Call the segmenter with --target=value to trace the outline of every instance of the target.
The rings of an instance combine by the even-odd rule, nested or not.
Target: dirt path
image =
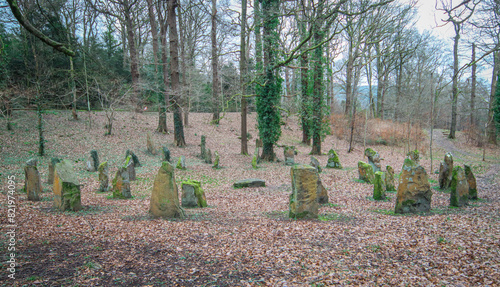
[[[456,147],[455,144],[444,135],[442,130],[434,130],[433,133],[433,142],[434,144],[448,152],[452,153],[454,157],[456,157],[460,159],[464,159],[464,155],[465,156],[475,157],[475,155],[471,154]]]

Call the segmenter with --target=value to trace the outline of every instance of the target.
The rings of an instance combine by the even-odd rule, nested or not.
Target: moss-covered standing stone
[[[109,189],[109,181],[108,164],[106,160],[105,162],[101,163],[98,168],[99,176],[99,183],[100,183],[99,187],[98,192],[107,192]]]
[[[411,151],[407,153],[407,157],[411,159],[411,160],[417,164],[419,164],[420,156],[420,154],[418,150],[417,149],[412,151]]]
[[[170,150],[165,146],[162,147],[163,157],[163,161],[171,162],[171,157]]]
[[[220,167],[219,165],[220,157],[219,153],[216,150],[215,152],[215,158],[212,168],[217,169],[221,168]]]
[[[185,158],[184,156],[180,156],[177,163],[176,168],[178,169],[185,170],[186,168]]]
[[[381,159],[379,153],[370,148],[366,148],[364,154],[368,159],[368,163],[372,166],[373,170],[373,172],[381,171],[381,162],[380,164]]]
[[[374,175],[374,179],[373,198],[376,200],[383,200],[386,198],[385,191],[384,177],[384,173],[380,171],[376,171]]]
[[[182,196],[182,207],[198,207],[202,208],[207,206],[205,194],[201,186],[201,181],[189,180],[181,182]]]
[[[61,211],[77,211],[82,209],[81,200],[80,185],[71,163],[69,160],[62,160],[61,162],[57,163],[55,167],[54,178],[53,190],[54,196],[54,203],[55,207]]]
[[[113,198],[123,199],[128,198],[132,198],[131,191],[130,187],[129,174],[128,170],[124,167],[120,167],[117,171],[112,183]]]
[[[469,186],[463,168],[459,166],[454,166],[452,174],[451,187],[450,202],[450,206],[459,207],[463,206],[468,204],[469,196]]]
[[[310,165],[317,169],[318,173],[321,173],[322,169],[320,165],[320,164],[319,160],[314,156],[311,156],[311,160]]]
[[[206,139],[205,135],[203,135],[201,136],[200,153],[200,157],[201,159],[205,159],[206,157]]]
[[[133,164],[134,162],[134,167],[141,167],[141,166],[140,162],[138,158],[133,151],[129,150],[126,151],[125,159],[127,159],[128,156],[132,156]]]
[[[135,166],[134,164],[131,156],[128,156],[125,161],[124,166],[126,169],[129,175],[129,181],[133,181],[136,180],[136,173]]]
[[[386,191],[396,191],[395,182],[394,170],[393,169],[391,166],[387,165],[386,168],[385,177],[385,181]]]
[[[28,200],[35,201],[40,201],[40,195],[42,192],[42,187],[41,178],[39,172],[37,168],[37,160],[34,158],[27,161],[24,168],[25,178],[25,192],[26,190]]]
[[[326,167],[327,168],[343,169],[341,164],[337,153],[332,149],[330,149],[328,153],[328,161]]]
[[[453,158],[452,154],[449,152],[445,154],[444,161],[440,163],[439,174],[439,183],[440,189],[446,189],[450,188],[451,183],[452,179],[453,163]]]
[[[469,199],[474,200],[478,200],[477,189],[476,179],[469,165],[464,165],[464,169],[465,175],[466,176],[469,187]]]
[[[317,198],[319,176],[316,169],[309,165],[294,165],[291,169],[292,192],[290,196],[289,205],[289,217],[294,219],[311,218],[317,218],[319,206]]]
[[[431,206],[432,193],[428,179],[428,176],[424,168],[409,158],[406,158],[399,178],[399,182],[397,192],[397,196],[395,209],[395,213],[407,213],[426,212],[430,210]]]
[[[146,142],[147,146],[147,150],[150,154],[155,155],[157,154],[157,149],[152,139],[151,140],[151,135],[148,131],[147,136]]]
[[[362,180],[368,183],[373,183],[374,179],[374,173],[372,165],[366,163],[359,160],[358,165],[359,180]]]
[[[179,203],[178,189],[175,181],[174,170],[173,166],[167,162],[162,162],[162,166],[160,168],[156,177],[155,177],[150,204],[149,212],[155,217],[172,218],[184,217],[184,212]]]
[[[317,195],[317,200],[319,204],[327,204],[329,201],[329,197],[327,189],[324,186],[321,181],[320,177],[318,176]]]
[[[210,149],[208,148],[207,148],[205,153],[205,157],[204,159],[205,163],[210,164],[212,164],[212,153]]]

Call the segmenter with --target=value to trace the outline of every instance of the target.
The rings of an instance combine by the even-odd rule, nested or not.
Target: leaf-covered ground
[[[436,144],[445,142],[459,150],[468,150],[456,156],[455,163],[471,163],[478,180],[479,200],[463,208],[449,208],[449,192],[437,190],[437,175],[430,171],[429,151],[423,151],[421,163],[428,171],[433,192],[431,213],[418,215],[394,215],[395,193],[389,194],[389,200],[378,202],[371,200],[372,185],[357,181],[357,161],[364,160],[360,144],[353,153],[347,154],[347,143],[328,136],[323,143],[323,155],[317,157],[326,166],[328,149],[333,148],[338,151],[344,170],[324,169],[320,176],[329,193],[330,203],[321,207],[319,220],[294,221],[288,218],[288,198],[291,190],[290,169],[281,162],[260,164],[258,171],[251,168],[251,156],[240,155],[239,134],[239,114],[227,114],[218,126],[209,125],[211,114],[190,114],[189,127],[185,128],[187,148],[173,147],[173,134],[154,134],[158,116],[153,113],[138,114],[122,112],[117,114],[112,136],[104,136],[104,113],[93,113],[93,127],[88,130],[86,114],[80,113],[81,121],[71,121],[69,113],[59,111],[44,115],[47,156],[38,158],[44,191],[41,202],[29,202],[21,191],[24,183],[23,165],[28,158],[36,157],[37,147],[36,119],[34,114],[15,113],[15,131],[1,130],[0,172],[3,191],[0,195],[2,234],[0,245],[3,265],[0,281],[3,286],[333,286],[494,286],[500,282],[500,192],[498,175],[500,154],[498,148],[486,150],[487,162],[481,162],[482,150],[466,146],[460,139],[450,142],[437,133]],[[186,155],[188,170],[176,170],[176,180],[191,179],[201,180],[209,208],[186,210],[187,218],[180,220],[152,219],[148,213],[152,185],[161,161],[161,154],[154,156],[146,153],[146,135],[149,130],[157,146],[165,145],[170,148],[174,162],[181,155]],[[107,160],[112,178],[127,149],[135,151],[144,167],[137,168],[138,180],[132,183],[133,200],[112,200],[109,193],[95,193],[98,187],[97,174],[85,171],[85,163],[92,148],[98,151],[101,162]],[[53,208],[51,186],[47,185],[48,163],[51,157],[72,159],[82,187],[83,211],[59,213]],[[17,184],[16,201],[16,280],[7,278],[7,207],[6,182],[9,175],[15,175]],[[310,147],[300,144],[301,134],[296,118],[290,117],[284,127],[279,145],[295,145],[298,149],[296,162],[309,164]],[[398,174],[404,159],[403,147],[371,146],[384,157],[383,165],[392,165]],[[207,136],[207,147],[220,153],[222,169],[215,170],[198,158],[201,134]],[[254,177],[265,179],[267,187],[262,188],[232,189],[235,180]],[[257,133],[254,112],[249,122],[250,141],[248,150],[253,153]],[[433,171],[437,169],[446,150],[434,145]],[[277,157],[283,159],[283,148],[276,148]],[[168,127],[173,130],[172,119],[169,114]]]

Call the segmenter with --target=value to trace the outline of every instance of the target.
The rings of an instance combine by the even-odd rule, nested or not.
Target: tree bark
[[[212,5],[211,24],[212,22],[211,31],[211,41],[212,47],[211,51],[212,55],[212,106],[213,118],[212,122],[215,124],[219,123],[219,116],[220,111],[219,102],[219,97],[220,91],[219,93],[220,86],[218,72],[218,62],[217,39],[217,21],[216,17],[217,13],[217,0],[212,0]]]
[[[453,55],[454,59],[453,66],[452,92],[452,116],[451,121],[450,132],[448,138],[452,139],[456,138],[456,134],[457,116],[458,94],[458,47],[460,36],[460,23],[454,23],[455,33],[454,42]]]
[[[240,39],[240,87],[242,96],[241,97],[241,154],[248,155],[247,123],[247,103],[245,94],[246,94],[247,69],[246,48],[246,30],[247,4],[247,0],[242,0],[241,26]]]
[[[494,118],[495,98],[496,89],[497,85],[497,77],[500,72],[500,52],[494,52],[494,66],[492,76],[491,90],[490,94],[489,109],[488,115],[487,132],[488,143],[497,145],[497,140],[496,127]]]
[[[167,20],[169,29],[170,55],[170,66],[171,84],[172,92],[171,103],[174,109],[174,140],[177,147],[184,147],[186,144],[184,136],[180,98],[179,87],[180,85],[179,70],[178,39],[176,15],[175,9],[177,8],[178,4],[177,0],[167,0]]]
[[[472,64],[473,62],[472,69],[471,90],[470,112],[470,128],[474,130],[476,126],[475,109],[476,87],[476,81],[477,83],[476,74],[477,65],[476,62],[476,47],[474,43],[473,42],[472,49]]]
[[[124,15],[125,24],[127,32],[127,39],[129,51],[130,63],[130,67],[132,83],[132,87],[134,95],[133,98],[136,102],[136,111],[142,111],[141,102],[139,96],[139,74],[137,53],[135,39],[133,20],[131,17],[132,13],[132,8],[133,4],[129,4],[129,0],[124,0],[123,4],[125,12]]]

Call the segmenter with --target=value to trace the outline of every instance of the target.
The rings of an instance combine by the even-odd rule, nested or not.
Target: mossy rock
[[[463,206],[468,204],[469,196],[469,188],[467,180],[465,176],[464,170],[459,166],[454,166],[452,174],[451,186],[450,201],[450,206],[459,207]]]
[[[416,149],[407,153],[407,157],[411,159],[413,161],[417,163],[419,163],[420,158],[419,154],[420,154],[418,150]]]
[[[373,183],[374,181],[374,175],[373,168],[370,164],[360,161],[358,162],[358,166],[359,180],[361,180],[368,183]]]
[[[337,153],[332,149],[330,149],[328,153],[329,158],[327,163],[326,168],[342,169],[342,165],[341,164]]]
[[[184,170],[186,169],[185,158],[186,157],[183,156],[179,157],[176,167],[177,169]]]
[[[401,175],[400,173],[396,200],[395,213],[411,213],[426,212],[430,211],[431,205],[432,193],[428,179],[428,175],[423,167],[417,164],[411,159],[407,158],[402,168]]]
[[[76,174],[70,161],[68,160],[64,160],[56,164],[55,169],[53,193],[54,191],[54,204],[56,208],[62,211],[77,211],[82,209],[81,202],[80,184],[79,183]]]
[[[395,183],[394,171],[392,167],[388,165],[386,167],[385,177],[385,181],[386,191],[396,191]]]
[[[374,174],[374,179],[373,198],[376,200],[384,200],[386,199],[385,190],[384,177],[384,173],[380,171],[379,171]]]
[[[205,194],[201,186],[201,182],[194,180],[189,180],[181,182],[182,196],[182,207],[198,207],[202,208],[207,206]]]
[[[257,187],[265,187],[265,181],[261,179],[253,178],[248,179],[240,180],[234,183],[233,186],[235,188]]]
[[[465,174],[469,187],[469,199],[473,200],[477,200],[478,199],[477,188],[476,179],[474,175],[470,166],[468,165],[464,165],[464,170]]]
[[[309,165],[294,165],[291,169],[292,191],[289,198],[289,217],[295,219],[313,218],[314,219],[318,218],[319,203],[318,202],[318,189],[319,177],[316,169]]]

